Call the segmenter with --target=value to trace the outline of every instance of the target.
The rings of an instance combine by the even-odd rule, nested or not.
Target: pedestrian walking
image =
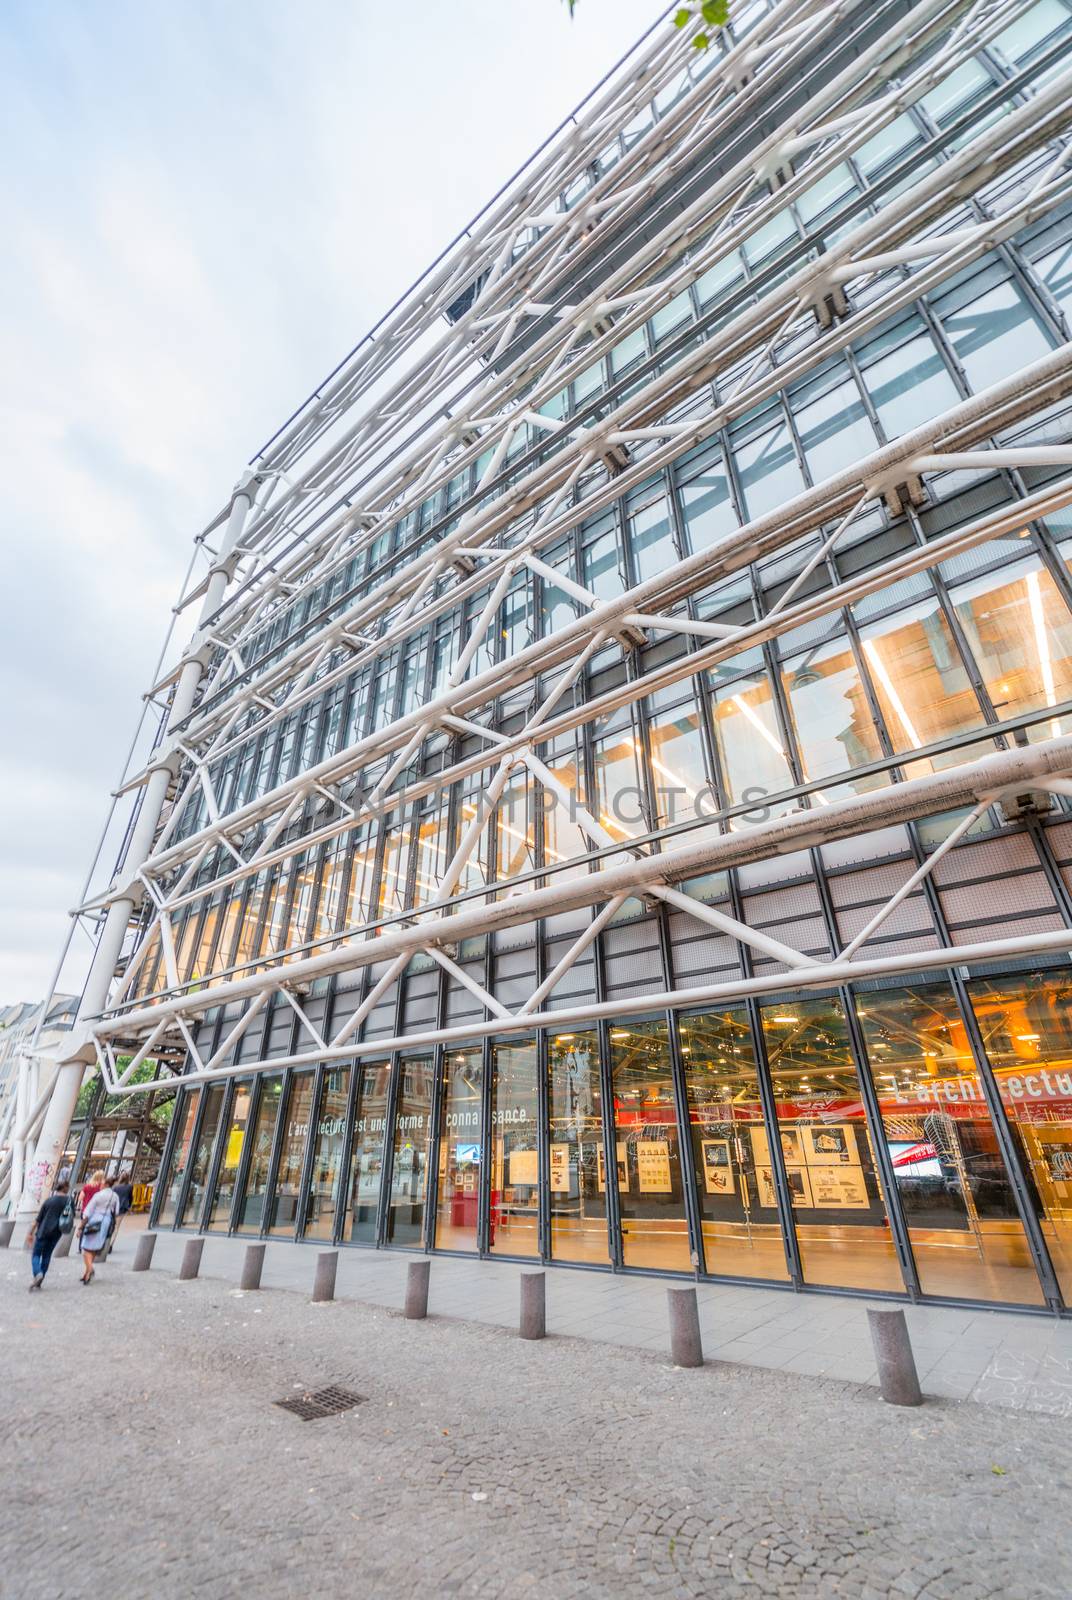
[[[29,1290],[40,1290],[48,1270],[53,1252],[63,1233],[68,1232],[73,1224],[73,1205],[67,1181],[58,1181],[54,1193],[44,1201],[30,1230],[27,1242],[32,1249],[31,1262],[33,1277]]]
[[[120,1227],[125,1217],[131,1211],[133,1196],[133,1187],[130,1181],[130,1175],[128,1171],[111,1185],[118,1203],[118,1209],[110,1232],[100,1257],[101,1262],[108,1259],[115,1244]]]
[[[94,1191],[82,1214],[82,1226],[79,1239],[79,1248],[83,1257],[84,1270],[81,1282],[87,1284],[92,1281],[96,1258],[104,1247],[110,1234],[119,1203],[103,1172],[94,1173],[90,1181]]]

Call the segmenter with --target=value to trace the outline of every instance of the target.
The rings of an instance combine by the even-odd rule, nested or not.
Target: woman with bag
[[[49,1267],[53,1252],[62,1235],[71,1230],[73,1214],[73,1204],[68,1192],[68,1182],[58,1180],[54,1193],[43,1202],[28,1236],[27,1244],[32,1247],[32,1268],[33,1278],[30,1287],[31,1291],[41,1288]]]
[[[92,1175],[91,1182],[95,1190],[83,1211],[79,1245],[83,1258],[84,1270],[81,1282],[87,1284],[92,1281],[96,1257],[104,1247],[111,1231],[119,1203],[114,1191],[109,1187],[104,1172],[97,1172]]]

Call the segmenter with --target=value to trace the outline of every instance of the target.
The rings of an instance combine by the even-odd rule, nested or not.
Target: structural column
[[[49,1190],[63,1152],[85,1070],[95,1058],[89,1041],[87,1022],[104,1008],[136,902],[133,892],[110,904],[95,950],[70,1042],[70,1054],[61,1060],[36,1147],[33,1182],[23,1186],[17,1213],[24,1222],[34,1215],[44,1194]],[[192,710],[205,667],[204,627],[221,604],[232,574],[234,554],[256,491],[255,475],[247,471],[234,493],[221,550],[210,572],[196,630],[176,683],[168,716],[169,728],[181,722]],[[172,775],[165,740],[143,790],[142,799],[123,866],[128,883],[150,855]]]

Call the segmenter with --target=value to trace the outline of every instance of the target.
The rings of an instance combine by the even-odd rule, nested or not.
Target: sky
[[[562,0],[228,0],[6,0],[0,8],[0,371],[0,1005],[45,994],[89,867],[195,537],[223,504],[248,458],[663,9],[656,0],[580,0],[572,24]],[[80,990],[92,947],[79,930],[60,986]]]

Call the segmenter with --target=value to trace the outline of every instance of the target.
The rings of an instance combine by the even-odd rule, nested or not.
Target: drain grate
[[[293,1397],[274,1402],[277,1406],[294,1414],[302,1420],[314,1420],[342,1413],[351,1409],[364,1402],[367,1397],[341,1386],[329,1386],[316,1391],[307,1391]]]

